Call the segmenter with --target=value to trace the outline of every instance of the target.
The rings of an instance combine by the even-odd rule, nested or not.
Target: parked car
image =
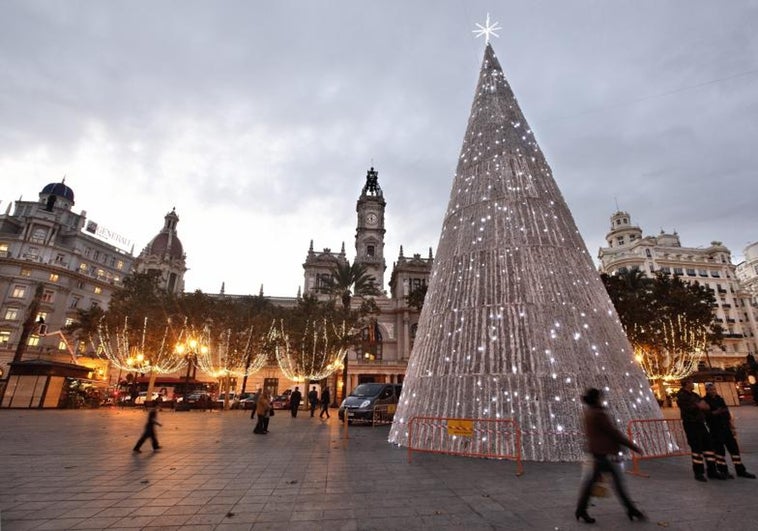
[[[290,405],[290,397],[289,393],[284,395],[280,395],[273,398],[272,403],[272,409],[289,409]]]
[[[338,413],[340,420],[344,420],[345,414],[347,414],[348,422],[356,420],[372,422],[374,413],[374,407],[380,405],[396,405],[399,401],[399,399],[402,388],[402,384],[376,383],[363,383],[354,388],[341,404]]]
[[[248,410],[255,408],[258,398],[256,393],[242,393],[239,397],[236,408]]]
[[[214,402],[216,402],[215,406],[219,409],[223,409],[225,401],[225,393],[221,393]],[[236,392],[229,392],[229,408],[235,409],[234,404],[238,401]]]
[[[147,392],[140,392],[136,398],[134,400],[134,404],[135,406],[140,405],[144,405],[147,400]],[[154,401],[158,398],[159,394],[158,392],[154,392],[153,391],[151,400]]]
[[[183,408],[194,409],[207,409],[212,407],[213,403],[212,398],[209,393],[201,391],[202,392],[194,392],[186,396],[186,401],[183,401]]]

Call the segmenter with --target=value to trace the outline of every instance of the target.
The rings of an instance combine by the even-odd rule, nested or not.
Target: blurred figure
[[[314,414],[319,402],[318,393],[315,386],[312,386],[312,390],[307,394],[310,407],[310,416],[314,418]]]
[[[717,468],[713,445],[705,420],[705,412],[710,409],[708,405],[694,390],[694,384],[692,380],[686,379],[681,382],[681,388],[677,394],[677,404],[680,410],[681,418],[688,443],[691,449],[692,468],[697,481],[706,482],[705,474],[707,466],[707,478],[723,480],[727,478]]]
[[[295,389],[292,393],[290,397],[290,408],[292,418],[297,418],[297,413],[302,399],[302,395],[300,391],[299,392],[299,387],[295,387]]]
[[[265,388],[259,396],[256,405],[256,412],[258,419],[254,432],[257,434],[267,434],[271,407],[271,396],[269,391]]]
[[[576,520],[580,519],[587,523],[593,523],[597,520],[586,513],[593,485],[600,479],[602,473],[606,472],[611,475],[615,492],[625,507],[630,520],[638,519],[645,520],[645,515],[636,508],[626,491],[618,465],[611,457],[616,458],[622,445],[641,454],[641,449],[628,439],[615,427],[602,405],[602,394],[600,390],[590,387],[582,397],[582,401],[586,404],[584,416],[584,427],[588,452],[592,457],[593,465],[591,473],[585,478],[580,490],[580,494],[575,513]]]
[[[328,420],[330,417],[329,413],[330,399],[330,393],[328,387],[325,386],[322,392],[321,397],[321,407],[320,418],[324,418],[323,417],[325,413]]]
[[[752,479],[756,479],[755,475],[747,471],[741,460],[740,450],[734,433],[734,429],[730,412],[724,400],[717,392],[716,387],[713,383],[706,384],[706,395],[705,400],[711,409],[706,417],[712,440],[715,453],[717,468],[723,475],[730,479],[735,478],[730,474],[726,461],[726,450],[730,454],[737,476]]]
[[[155,430],[155,426],[162,426],[157,420],[157,408],[152,408],[149,413],[147,422],[142,435],[133,449],[133,453],[141,453],[141,447],[146,440],[150,437],[153,450],[157,452],[161,447],[158,442]]]

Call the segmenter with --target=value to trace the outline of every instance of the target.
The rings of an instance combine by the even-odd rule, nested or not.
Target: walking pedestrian
[[[677,394],[677,404],[680,410],[681,418],[688,443],[691,449],[692,468],[697,481],[706,482],[706,468],[708,478],[723,480],[727,478],[716,468],[716,461],[711,438],[705,419],[705,412],[709,410],[709,406],[694,390],[694,383],[690,378],[681,381],[681,388]]]
[[[142,436],[141,436],[133,449],[133,453],[141,453],[141,447],[146,440],[150,437],[153,451],[161,450],[161,446],[159,445],[155,431],[155,426],[162,426],[157,420],[157,408],[152,408],[149,412],[147,421]]]
[[[310,416],[314,418],[314,414],[319,402],[318,395],[316,388],[316,386],[312,386],[311,391],[307,394],[310,407]]]
[[[269,417],[271,410],[270,392],[265,388],[259,396],[256,405],[256,412],[258,419],[255,429],[253,431],[257,434],[268,434],[268,429]]]
[[[613,424],[602,405],[602,394],[600,390],[591,387],[581,398],[586,405],[584,416],[584,428],[588,452],[592,459],[592,471],[583,481],[575,513],[576,519],[589,523],[593,523],[597,520],[591,517],[587,511],[592,488],[604,472],[609,473],[613,480],[614,490],[626,509],[628,518],[632,520],[646,520],[645,516],[634,504],[627,494],[618,465],[613,459],[617,458],[621,447],[624,446],[638,453],[642,453],[641,449],[621,433]]]
[[[325,413],[328,420],[330,417],[329,413],[330,399],[330,395],[328,387],[325,387],[321,394],[321,407],[320,418],[324,418],[323,417]]]
[[[712,382],[706,385],[706,395],[704,399],[710,409],[706,418],[714,448],[717,467],[720,472],[729,479],[735,478],[730,474],[726,460],[726,450],[730,454],[737,476],[752,479],[757,477],[753,474],[748,472],[741,460],[740,450],[735,435],[731,416],[728,407],[722,397],[718,395],[716,387]]]
[[[291,416],[295,419],[297,416],[298,410],[302,399],[302,395],[300,391],[299,392],[299,387],[296,386],[295,389],[290,396],[290,404]]]

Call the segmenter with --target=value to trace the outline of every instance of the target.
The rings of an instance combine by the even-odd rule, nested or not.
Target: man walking
[[[313,417],[319,401],[318,398],[318,393],[315,386],[312,386],[312,390],[308,394],[308,399],[310,407],[310,416]]]
[[[299,387],[295,387],[295,389],[292,393],[290,397],[290,405],[291,415],[293,418],[297,418],[297,413],[302,399],[302,395],[300,391],[299,392]]]
[[[682,387],[677,394],[677,404],[680,410],[681,417],[688,444],[691,449],[692,466],[696,480],[703,482],[707,481],[705,476],[706,466],[708,479],[727,479],[717,468],[713,446],[705,419],[705,412],[709,410],[709,406],[694,390],[694,384],[692,380],[686,379],[681,382]]]
[[[325,387],[321,395],[321,407],[320,418],[324,419],[323,417],[325,413],[328,420],[330,418],[329,411],[330,399],[330,395],[328,387]]]
[[[722,474],[731,479],[733,478],[728,469],[726,462],[726,450],[730,454],[737,476],[752,479],[757,478],[754,474],[747,472],[746,468],[742,462],[739,447],[733,432],[731,417],[728,407],[723,399],[718,393],[714,384],[709,382],[706,386],[706,396],[704,400],[710,406],[710,411],[706,418],[714,445],[717,467]]]

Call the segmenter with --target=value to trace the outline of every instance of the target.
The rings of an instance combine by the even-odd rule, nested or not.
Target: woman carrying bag
[[[264,390],[258,398],[255,411],[258,418],[254,432],[257,434],[267,434],[268,432],[269,415],[271,410],[271,397],[268,390]]]
[[[600,478],[603,472],[611,474],[615,492],[626,508],[628,519],[646,520],[645,515],[636,508],[626,491],[617,463],[611,460],[611,456],[616,457],[622,445],[641,454],[640,448],[627,438],[615,427],[602,405],[602,394],[600,390],[593,388],[587,390],[582,400],[586,405],[584,416],[584,427],[587,443],[587,448],[592,460],[592,472],[586,476],[581,488],[580,494],[575,514],[577,520],[581,519],[587,523],[595,523],[595,519],[589,516],[587,509],[593,486]]]

